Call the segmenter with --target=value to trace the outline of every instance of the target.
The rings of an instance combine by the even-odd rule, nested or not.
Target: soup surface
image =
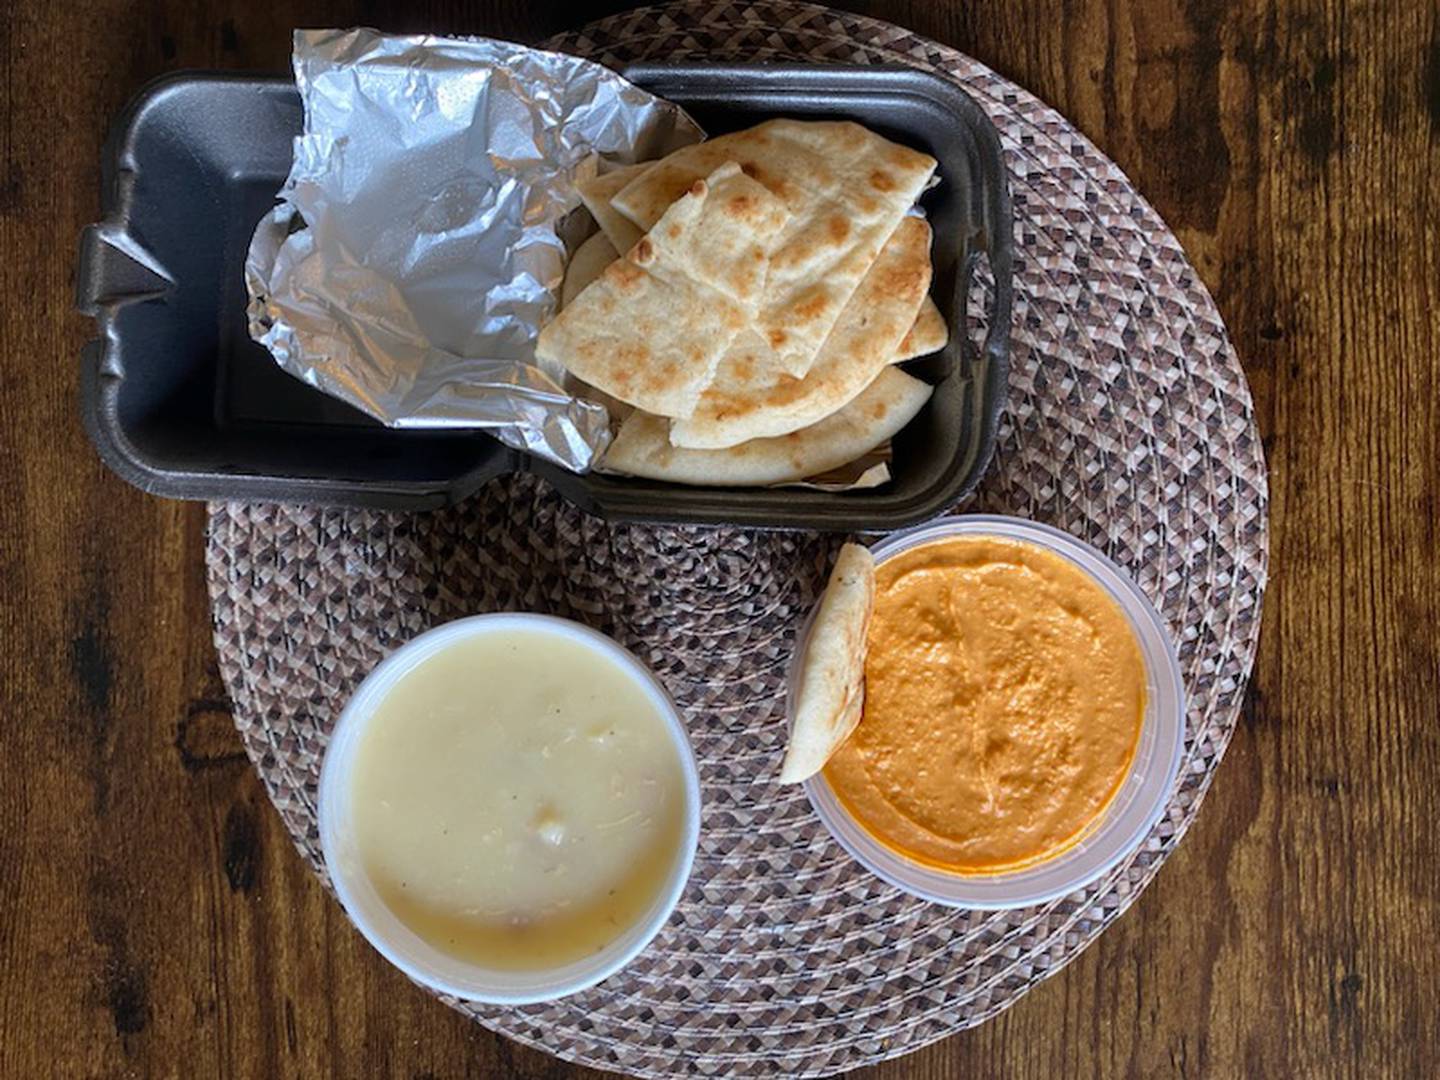
[[[409,671],[380,702],[357,747],[351,794],[351,818],[366,874],[391,912],[433,947],[466,961],[508,971],[561,966],[602,949],[647,915],[679,857],[686,813],[683,766],[661,710],[631,674],[594,648],[551,632],[525,629],[487,632],[452,644]]]

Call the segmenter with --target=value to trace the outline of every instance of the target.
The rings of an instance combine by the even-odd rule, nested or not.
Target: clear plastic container
[[[804,783],[812,806],[829,831],[854,858],[887,882],[923,899],[955,907],[989,909],[1025,907],[1056,899],[1095,881],[1138,847],[1161,815],[1175,782],[1183,745],[1185,702],[1178,659],[1162,619],[1143,592],[1118,566],[1094,548],[1049,526],[1009,517],[976,515],[945,518],[890,536],[872,549],[877,564],[907,549],[936,540],[963,535],[995,536],[1032,543],[1066,559],[1106,590],[1123,611],[1140,647],[1146,668],[1147,699],[1140,737],[1132,764],[1115,797],[1075,843],[1050,859],[1009,871],[968,874],[947,871],[908,859],[878,840],[849,814],[821,773]],[[811,629],[806,623],[791,663],[787,711],[791,723],[801,663]]]

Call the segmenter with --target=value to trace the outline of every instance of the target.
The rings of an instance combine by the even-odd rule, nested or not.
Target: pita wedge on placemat
[[[667,419],[641,412],[632,413],[619,430],[602,463],[607,470],[651,479],[705,486],[754,486],[792,483],[827,472],[860,458],[893,437],[919,412],[934,388],[893,367],[883,367],[874,382],[844,408],[807,428],[779,437],[752,440],[736,446],[715,450],[684,449],[671,445]]]
[[[780,775],[781,783],[801,782],[818,773],[859,722],[863,711],[864,675],[867,636],[874,603],[875,583],[874,559],[868,548],[848,543],[841,550],[826,587],[805,647],[787,752]]]
[[[729,345],[753,320],[771,244],[789,214],[776,198],[732,164],[697,182],[662,215],[652,232],[614,262],[541,330],[535,351],[538,359],[558,363],[582,381],[646,411],[677,417],[689,416]]]
[[[782,119],[682,148],[643,171],[611,199],[611,206],[643,229],[650,230],[695,180],[708,175],[724,163],[733,161],[782,200],[792,214],[771,255],[765,298],[756,328],[775,353],[780,368],[795,376],[805,375],[853,291],[887,239],[930,180],[937,163],[930,156],[892,142],[850,121],[807,122]]]
[[[713,381],[705,388],[692,415],[676,421],[669,434],[674,445],[698,449],[715,449],[788,433],[817,423],[854,399],[895,356],[927,293],[931,276],[930,252],[931,228],[922,218],[904,217],[851,296],[807,375],[798,379],[776,366],[771,355],[749,332],[737,337],[717,368]]]
[[[619,167],[578,185],[578,192],[585,206],[617,252],[627,252],[644,235],[644,231],[612,207],[611,201],[615,195],[640,174],[651,166],[652,161]]]

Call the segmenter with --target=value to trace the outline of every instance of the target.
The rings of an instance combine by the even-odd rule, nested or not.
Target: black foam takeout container
[[[907,366],[937,387],[930,403],[895,441],[892,482],[878,489],[840,494],[790,489],[697,488],[596,474],[577,476],[513,450],[478,432],[391,430],[284,373],[247,334],[243,263],[251,235],[290,170],[292,139],[303,126],[300,100],[291,81],[194,72],[166,77],[142,91],[115,124],[102,163],[104,219],[82,236],[77,288],[79,308],[96,319],[99,334],[82,353],[82,410],[87,431],[106,463],[125,479],[150,492],[171,497],[268,500],[421,509],[459,501],[494,476],[524,470],[541,474],[579,506],[611,519],[847,530],[893,530],[941,513],[974,488],[989,460],[1005,391],[1011,300],[1011,215],[996,133],[979,109],[957,86],[914,69],[845,66],[637,65],[625,69],[626,78],[687,108],[712,135],[775,117],[849,118],[937,157],[939,182],[921,201],[935,229],[933,295],[953,333],[945,351]],[[973,265],[987,256],[997,287],[989,293],[988,334],[978,346],[964,337]]]

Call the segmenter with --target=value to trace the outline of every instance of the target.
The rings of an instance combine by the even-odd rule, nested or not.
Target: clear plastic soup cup
[[[515,1005],[552,1000],[590,987],[624,967],[644,949],[666,922],[682,894],[691,871],[698,838],[700,815],[700,782],[693,752],[677,709],[660,683],[636,657],[605,635],[570,620],[534,614],[506,613],[461,618],[423,633],[390,655],[367,676],[343,711],[324,755],[318,795],[320,842],[331,881],[347,915],[377,951],[416,982],[443,993],[471,1001]],[[609,660],[646,693],[664,719],[682,768],[685,822],[670,874],[645,914],[603,950],[565,966],[515,972],[485,967],[445,954],[421,938],[389,910],[366,875],[351,825],[350,793],[356,754],[377,705],[398,681],[421,662],[462,639],[517,630],[550,634],[583,644]]]
[[[1183,747],[1185,702],[1178,659],[1161,617],[1138,586],[1118,566],[1094,548],[1052,527],[1016,518],[976,515],[944,518],[888,537],[872,549],[877,565],[904,550],[936,540],[965,535],[992,536],[1032,543],[1066,559],[1103,588],[1123,611],[1141,649],[1146,669],[1146,706],[1134,759],[1115,797],[1075,843],[1049,859],[1013,870],[968,874],[947,871],[908,859],[878,840],[849,814],[821,772],[803,785],[814,809],[830,833],[856,860],[887,882],[922,899],[960,908],[1001,909],[1031,906],[1056,899],[1090,884],[1135,850],[1160,818],[1174,784]],[[792,724],[801,663],[813,621],[813,611],[797,642],[789,673],[787,715]]]

